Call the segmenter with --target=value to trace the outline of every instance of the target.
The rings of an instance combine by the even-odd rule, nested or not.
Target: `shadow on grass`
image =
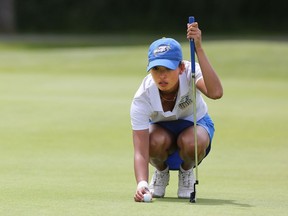
[[[195,203],[190,203],[188,199],[181,199],[174,197],[167,197],[163,198],[158,198],[154,200],[158,202],[162,202],[181,203],[185,203],[193,205],[207,205],[214,206],[227,205],[231,205],[235,206],[248,208],[249,207],[254,207],[251,205],[247,204],[238,202],[234,200],[215,199],[203,198],[197,198],[197,202]]]

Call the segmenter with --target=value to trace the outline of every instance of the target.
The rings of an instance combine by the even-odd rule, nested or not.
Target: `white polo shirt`
[[[192,86],[191,63],[187,61],[183,61],[185,65],[185,70],[179,77],[179,88],[176,102],[173,110],[171,111],[164,112],[162,107],[159,90],[154,81],[150,73],[144,78],[140,86],[133,99],[131,106],[130,112],[132,128],[134,130],[141,130],[148,129],[151,121],[153,123],[163,121],[171,121],[175,120],[182,119],[188,120],[193,122],[193,106],[192,99],[193,101]],[[196,93],[196,99],[197,121],[203,117],[208,111],[207,105],[203,99],[200,91],[197,88]],[[202,73],[200,67],[196,62],[195,69],[196,82],[203,78]]]

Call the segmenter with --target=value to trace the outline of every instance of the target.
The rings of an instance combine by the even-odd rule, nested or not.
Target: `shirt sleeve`
[[[195,77],[196,83],[201,79],[203,78],[202,72],[200,67],[199,63],[196,62],[195,65],[195,71],[196,69],[195,73]]]
[[[196,83],[201,79],[203,78],[202,72],[200,66],[198,62],[195,62],[195,77]],[[187,77],[190,83],[192,83],[192,75],[191,62],[187,61],[184,61],[187,75]]]
[[[149,128],[149,121],[152,108],[148,101],[143,98],[139,97],[141,98],[134,98],[131,105],[130,113],[132,129],[135,130],[144,130]]]

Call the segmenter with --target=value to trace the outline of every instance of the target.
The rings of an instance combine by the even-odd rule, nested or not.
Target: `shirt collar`
[[[152,84],[150,88],[150,94],[151,104],[154,111],[163,111],[161,102],[159,90],[155,83]],[[187,94],[189,91],[188,85],[188,81],[185,73],[183,73],[179,75],[179,90],[175,106],[180,100],[181,100],[182,96],[187,95]]]

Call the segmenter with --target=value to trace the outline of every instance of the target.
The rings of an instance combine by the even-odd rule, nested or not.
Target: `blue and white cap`
[[[150,45],[148,53],[148,62],[147,71],[150,71],[150,69],[156,66],[163,66],[168,68],[172,70],[175,70],[179,65],[180,61],[182,61],[182,49],[180,44],[175,40],[171,38],[163,38],[155,41]]]

